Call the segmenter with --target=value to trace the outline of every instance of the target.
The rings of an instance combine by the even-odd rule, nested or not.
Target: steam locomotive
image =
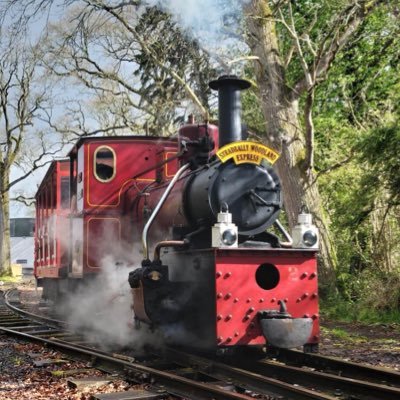
[[[146,323],[162,332],[166,341],[201,349],[221,350],[244,346],[304,347],[304,351],[315,351],[318,345],[319,333],[316,255],[318,248],[318,232],[306,210],[299,213],[298,222],[290,236],[278,220],[283,203],[279,178],[272,167],[280,154],[263,144],[247,140],[242,133],[240,92],[248,88],[250,83],[234,76],[223,76],[209,84],[219,95],[219,127],[207,123],[195,124],[193,120],[179,129],[177,137],[171,138],[140,136],[128,137],[81,137],[66,159],[54,161],[38,190],[35,239],[35,275],[45,298],[55,299],[70,295],[77,286],[89,280],[101,271],[104,258],[111,254],[126,264],[140,258],[142,263],[129,274],[128,282],[132,290],[134,317],[137,324]]]

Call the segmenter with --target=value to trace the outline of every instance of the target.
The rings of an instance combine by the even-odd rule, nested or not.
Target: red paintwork
[[[170,141],[164,144],[160,144],[152,139],[147,139],[131,137],[129,138],[119,139],[107,138],[89,139],[84,142],[86,166],[84,176],[85,185],[84,190],[84,208],[86,209],[99,211],[105,208],[121,208],[121,203],[123,199],[123,193],[130,187],[148,182],[155,181],[157,172],[153,167],[170,153],[171,156],[176,153],[177,143]],[[111,182],[99,182],[96,178],[93,172],[94,154],[97,148],[102,146],[108,146],[114,150],[116,155],[116,176]],[[164,176],[172,176],[176,171],[176,159],[162,168]],[[146,169],[151,169],[146,173],[142,174],[135,179],[132,178]]]
[[[36,194],[35,248],[34,275],[39,278],[48,277],[57,278],[61,267],[67,267],[68,259],[67,255],[68,249],[67,239],[69,234],[68,213],[69,215],[69,195],[65,196],[66,203],[62,204],[61,191],[61,181],[66,179],[65,188],[68,189],[69,185],[69,160],[60,160],[52,163]],[[66,240],[60,240],[61,237]]]
[[[190,172],[183,174],[181,179],[177,181],[175,185],[157,216],[157,223],[152,225],[149,232],[149,241],[152,246],[157,242],[163,240],[167,240],[170,236],[170,228],[172,223],[176,226],[187,226],[188,223],[182,210],[183,206],[183,202],[182,193],[190,175]],[[154,189],[150,189],[150,196],[146,197],[142,197],[138,199],[138,210],[144,210],[146,202],[148,208],[154,209],[158,203],[167,186],[168,182],[164,184],[155,186]],[[142,220],[138,221],[139,226],[142,226]],[[133,202],[133,197],[131,202]]]
[[[51,166],[37,193],[37,222],[35,236],[35,277],[40,278],[59,278],[61,269],[71,278],[83,278],[87,275],[98,272],[104,265],[108,255],[112,254],[114,263],[125,254],[129,263],[134,246],[140,246],[140,237],[144,222],[156,205],[171,178],[185,159],[174,159],[164,164],[162,163],[179,152],[179,140],[173,139],[146,137],[91,137],[81,139],[70,153],[70,161],[55,161]],[[288,312],[294,317],[311,316],[314,320],[313,331],[308,343],[318,343],[319,332],[316,255],[313,251],[256,248],[246,249],[215,250],[215,340],[217,346],[250,345],[266,344],[256,316],[259,310],[279,309],[278,301],[283,299],[286,303]],[[182,212],[182,195],[190,170],[176,183],[150,231],[150,242],[171,238],[171,233],[167,230],[172,226],[187,225]],[[108,182],[101,182],[94,174],[96,150],[102,146],[110,148],[116,155],[115,176]],[[266,290],[258,286],[255,277],[257,268],[264,263],[274,264],[280,272],[280,282],[274,289]],[[71,168],[72,174],[72,186],[71,209],[62,208],[60,201],[61,178],[69,177]],[[206,134],[206,126],[188,125],[180,131],[179,138],[193,140]],[[215,126],[207,125],[208,132],[218,144],[218,131]],[[80,265],[77,273],[73,263],[79,259]],[[72,261],[67,258],[69,245],[71,249]],[[55,227],[54,234],[50,234],[51,226]]]
[[[257,317],[257,311],[272,309],[279,310],[278,301],[283,299],[286,303],[288,312],[294,317],[304,317],[306,314],[314,319],[313,331],[308,343],[317,343],[319,335],[317,281],[317,269],[315,252],[307,252],[291,250],[263,250],[257,249],[241,250],[218,251],[216,261],[216,337],[218,345],[228,346],[237,345],[258,345],[265,344],[265,339],[262,333]],[[280,283],[274,288],[270,290],[265,290],[259,287],[255,279],[255,274],[258,266],[265,263],[274,264],[278,269],[280,274]]]
[[[210,124],[194,125],[196,124],[189,124],[181,127],[179,131],[179,143],[181,144],[182,141],[188,142],[189,141],[197,140],[198,138],[202,138],[208,135],[208,136],[214,140],[215,146],[213,150],[210,155],[214,154],[216,150],[218,150],[219,137],[218,128],[217,126]],[[181,165],[185,164],[195,153],[197,150],[189,145],[188,150],[181,158]],[[182,146],[180,145],[178,150],[182,150]]]
[[[143,137],[103,137],[99,138],[86,138],[80,141],[71,152],[71,156],[76,167],[78,181],[82,177],[81,185],[77,187],[77,195],[78,201],[74,203],[72,212],[75,219],[81,219],[84,223],[79,225],[80,233],[75,229],[73,235],[82,237],[83,265],[82,275],[98,272],[101,267],[104,256],[112,254],[116,260],[124,247],[133,245],[138,235],[138,231],[141,227],[142,215],[135,218],[134,214],[137,210],[137,197],[141,190],[158,179],[162,180],[169,179],[176,173],[178,165],[177,158],[161,166],[165,160],[174,156],[177,152],[178,144],[176,140],[161,138]],[[96,149],[105,146],[115,152],[115,176],[108,182],[100,182],[94,174]],[[132,219],[136,219],[139,225],[132,226]],[[72,275],[79,277],[80,273]],[[78,251],[73,247],[73,252]]]
[[[129,137],[95,137],[83,138],[78,142],[70,153],[73,175],[71,206],[71,226],[69,221],[63,220],[63,231],[57,228],[56,238],[59,250],[57,254],[64,253],[63,266],[68,268],[68,274],[77,278],[99,270],[104,254],[110,254],[109,244],[113,244],[113,253],[115,253],[115,243],[131,246],[136,242],[143,226],[143,209],[138,207],[140,192],[150,184],[156,187],[155,181],[162,183],[174,176],[178,168],[178,159],[173,159],[165,164],[166,159],[174,157],[178,151],[178,139],[131,136]],[[50,181],[60,179],[59,162],[55,162],[38,191],[37,224],[38,228],[36,242],[40,244],[38,240],[46,241],[47,224],[51,215],[59,217],[68,215],[68,209],[62,212],[58,209],[49,210],[46,204],[51,201],[56,189],[49,190]],[[96,178],[94,171],[95,167],[95,151],[102,146],[112,149],[115,155],[115,176],[108,182],[103,182]],[[48,277],[58,278],[61,259],[54,260],[53,253],[49,254],[48,245],[43,246],[44,257],[39,256],[39,246],[37,246],[36,266],[35,270],[39,278]],[[72,226],[72,257],[77,252],[83,252],[78,258],[83,264],[80,273],[74,275],[66,257],[69,244],[69,230]],[[205,135],[205,126],[186,125],[180,136],[188,137],[193,141],[197,135]],[[67,176],[69,176],[69,161],[63,161]],[[209,127],[209,132],[217,138],[216,127]],[[65,242],[65,250],[61,247]],[[135,226],[131,226],[134,220]]]

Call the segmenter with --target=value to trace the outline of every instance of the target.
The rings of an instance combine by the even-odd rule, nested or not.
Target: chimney
[[[224,75],[218,79],[210,82],[209,85],[211,89],[218,90],[219,94],[219,146],[220,147],[233,142],[243,140],[242,135],[241,112],[241,106],[240,91],[247,89],[251,86],[250,82],[239,78],[233,75]]]

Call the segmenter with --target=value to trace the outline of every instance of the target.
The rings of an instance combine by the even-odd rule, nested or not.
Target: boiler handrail
[[[160,199],[157,205],[154,209],[150,217],[144,227],[142,234],[142,242],[144,258],[145,260],[149,260],[148,237],[148,232],[157,215],[173,187],[182,174],[189,166],[189,164],[185,164],[179,169],[173,178],[169,183],[166,189]]]

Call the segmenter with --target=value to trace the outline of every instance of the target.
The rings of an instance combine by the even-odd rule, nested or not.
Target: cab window
[[[115,176],[116,170],[115,172],[116,158],[115,153],[113,149],[107,146],[102,146],[97,148],[94,155],[94,174],[97,180],[101,182],[108,182],[112,180]]]

